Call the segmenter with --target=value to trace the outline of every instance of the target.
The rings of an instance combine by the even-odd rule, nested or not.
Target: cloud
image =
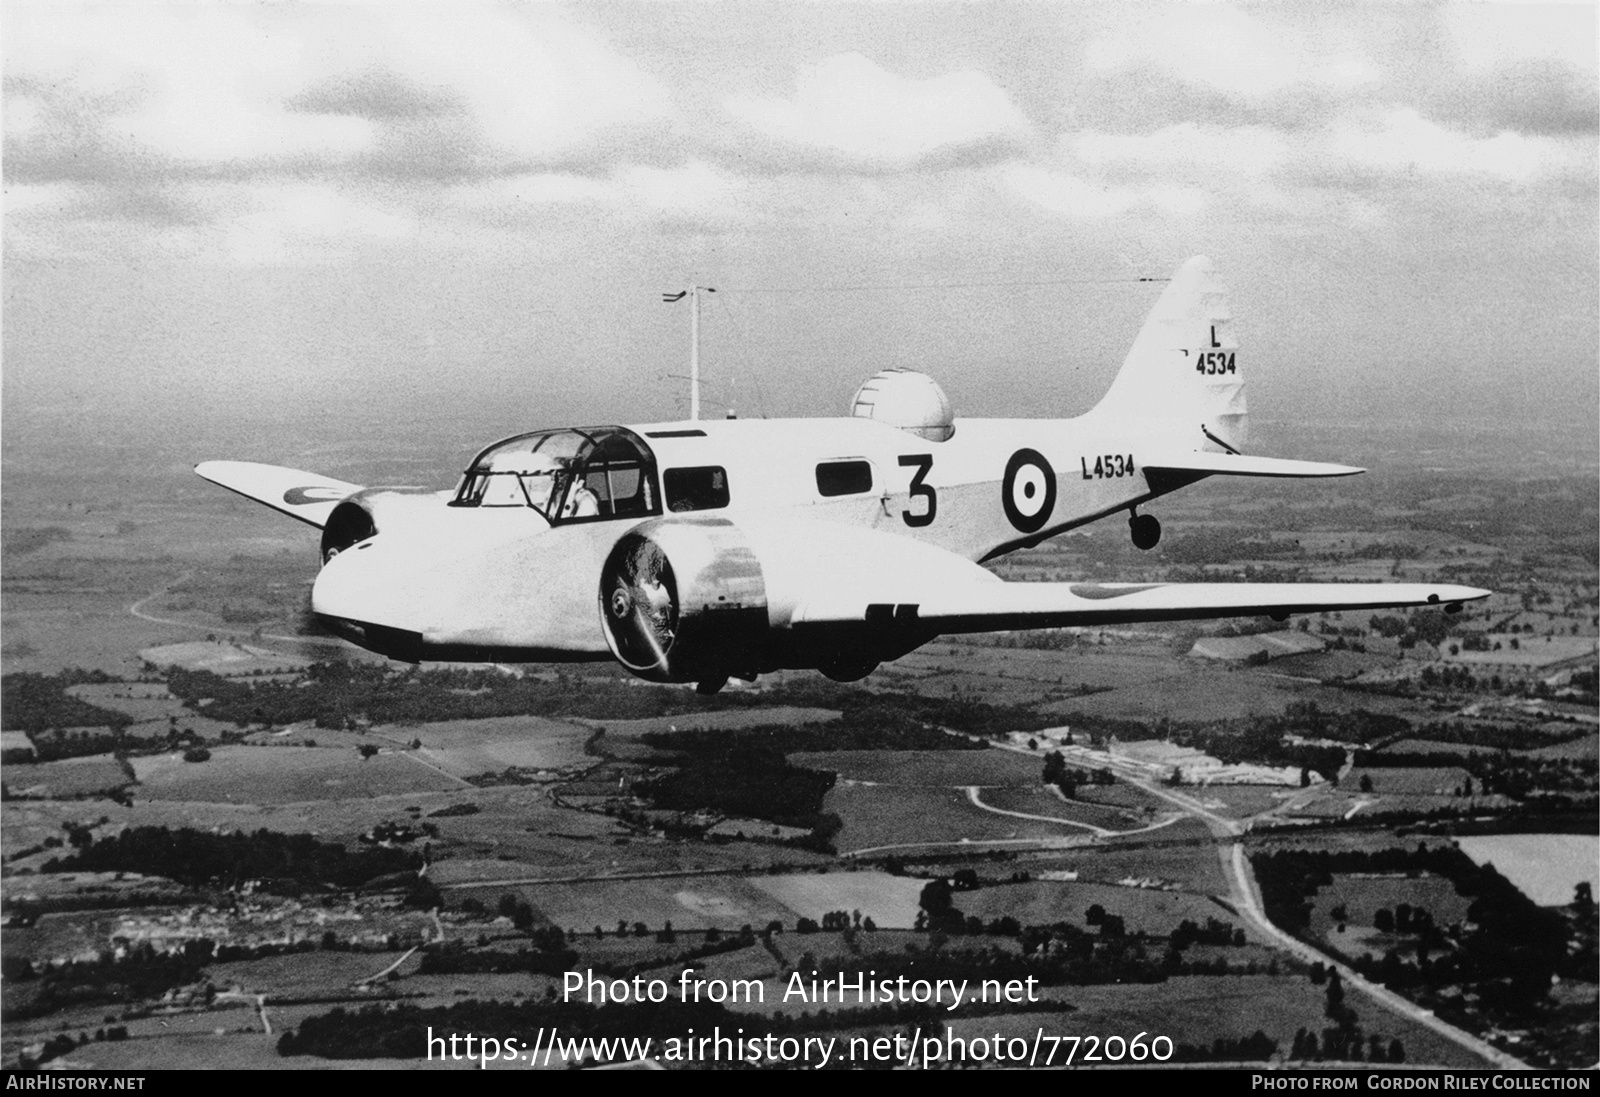
[[[1420,106],[1430,117],[1468,129],[1478,135],[1508,130],[1521,133],[1560,136],[1592,135],[1600,130],[1600,90],[1593,70],[1583,74],[1553,58],[1528,58],[1501,63],[1490,69],[1467,70],[1458,79],[1438,82],[1417,98]]]
[[[1143,187],[1103,184],[1068,173],[1016,162],[1002,171],[1002,178],[1009,189],[1036,207],[1058,215],[1090,219],[1117,216],[1148,207],[1169,214],[1190,215],[1199,212],[1206,203],[1205,195],[1195,188],[1159,183]]]
[[[1293,153],[1291,142],[1284,134],[1264,126],[1225,127],[1184,122],[1143,135],[1108,134],[1086,131],[1062,138],[1063,146],[1075,160],[1096,167],[1135,165],[1153,172],[1198,171],[1209,177],[1236,175],[1261,176],[1282,167]]]
[[[826,169],[907,170],[916,167],[955,165],[975,160],[986,162],[1013,152],[1030,127],[1005,93],[983,74],[969,69],[919,81],[892,74],[858,52],[835,55],[800,73],[793,99],[729,97],[722,104],[729,115],[780,149],[798,152]]]
[[[635,65],[549,7],[427,6],[95,6],[10,4],[6,20],[8,64],[7,175],[38,179],[56,176],[117,182],[143,175],[230,177],[336,170],[425,176],[442,171],[502,172],[531,164],[605,155],[597,146],[608,133],[662,127],[673,115],[669,94]]]
[[[1147,69],[1192,84],[1212,88],[1234,98],[1259,99],[1301,84],[1345,91],[1378,80],[1379,73],[1354,36],[1330,21],[1309,30],[1289,21],[1259,18],[1229,5],[1198,4],[1172,7],[1141,6],[1131,7],[1114,28],[1089,40],[1085,48],[1084,63],[1091,74],[1110,74]]]
[[[1504,4],[1461,3],[1440,8],[1440,18],[1460,60],[1470,69],[1491,69],[1530,60],[1553,60],[1581,73],[1593,74],[1597,65],[1596,8],[1590,3]]]
[[[1508,131],[1489,137],[1474,137],[1436,124],[1409,107],[1380,112],[1369,112],[1339,125],[1329,135],[1322,149],[1328,161],[1357,170],[1386,174],[1479,175],[1516,183],[1525,183],[1575,170],[1592,171],[1592,158],[1567,144],[1547,137],[1523,135]]]
[[[294,261],[323,261],[340,258],[366,243],[391,243],[412,238],[418,230],[417,219],[407,208],[360,200],[329,185],[309,184],[288,185],[276,184],[248,187],[224,200],[224,204],[243,207],[221,219],[219,227],[225,252],[236,261],[249,264]]]

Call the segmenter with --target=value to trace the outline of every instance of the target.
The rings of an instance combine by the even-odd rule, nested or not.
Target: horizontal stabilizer
[[[1364,472],[1362,468],[1336,464],[1202,451],[1179,454],[1152,455],[1144,461],[1145,471],[1160,470],[1211,475],[1226,475],[1256,477],[1306,478],[1350,476]]]
[[[1086,626],[1247,616],[1281,617],[1324,611],[1438,606],[1455,612],[1463,603],[1489,597],[1488,590],[1445,584],[1346,584],[1162,583],[1140,584],[1082,583],[973,583],[929,588],[922,599],[889,605],[869,604],[858,597],[819,595],[797,608],[793,620],[796,625],[881,622],[924,627],[935,633],[978,632],[1025,628]]]
[[[198,464],[194,471],[203,478],[320,529],[325,525],[331,512],[340,501],[361,490],[361,486],[298,470],[250,462],[212,461]]]

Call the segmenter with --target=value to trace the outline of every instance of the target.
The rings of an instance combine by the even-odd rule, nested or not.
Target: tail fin
[[[1161,429],[1174,446],[1216,452],[1242,451],[1247,439],[1245,394],[1232,317],[1224,286],[1216,279],[1211,260],[1199,255],[1183,263],[1161,296],[1134,342],[1114,382],[1091,415],[1109,415]]]

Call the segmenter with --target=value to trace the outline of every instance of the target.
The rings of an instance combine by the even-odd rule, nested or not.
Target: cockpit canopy
[[[570,521],[649,516],[660,512],[653,455],[640,438],[624,428],[614,426],[549,430],[520,435],[499,442],[482,451],[470,465],[451,505],[465,507],[526,507],[534,509],[553,524]]]

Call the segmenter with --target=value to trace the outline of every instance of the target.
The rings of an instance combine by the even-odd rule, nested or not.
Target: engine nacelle
[[[340,503],[331,513],[323,529],[320,548],[321,561],[325,563],[352,546],[375,535],[377,528],[371,512],[352,497]]]
[[[600,572],[599,607],[606,640],[616,658],[635,675],[656,682],[697,682],[714,687],[730,676],[752,677],[761,670],[761,655],[769,630],[766,584],[758,556],[741,530],[725,519],[669,520],[647,521],[620,537]]]

